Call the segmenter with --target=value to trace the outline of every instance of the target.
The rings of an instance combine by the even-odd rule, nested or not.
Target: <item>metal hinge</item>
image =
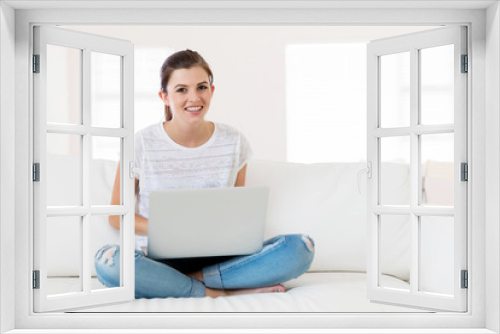
[[[33,55],[33,73],[40,73],[40,55]]]
[[[466,55],[461,55],[461,73],[468,73],[468,56]]]
[[[33,181],[35,182],[39,182],[40,180],[40,163],[34,163],[33,166]]]
[[[462,270],[461,273],[461,288],[463,289],[467,289],[468,287],[468,271],[466,270]]]
[[[466,163],[461,163],[461,181],[468,181],[468,164]]]
[[[38,270],[34,270],[33,273],[33,286],[32,284],[33,289],[40,289],[40,271]]]

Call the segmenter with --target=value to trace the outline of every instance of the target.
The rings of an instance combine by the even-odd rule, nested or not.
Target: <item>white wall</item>
[[[164,26],[160,27],[148,26],[125,27],[119,26],[85,26],[66,27],[72,29],[129,40],[134,43],[136,50],[144,48],[182,50],[188,48],[198,51],[210,65],[214,74],[215,94],[207,118],[233,125],[242,131],[249,139],[254,150],[254,158],[281,161],[286,161],[285,45],[295,43],[366,43],[371,40],[429,29],[431,27],[353,27],[331,26]],[[157,102],[157,107],[151,110],[135,110],[135,118],[148,117],[152,119],[161,119],[164,110],[156,90],[151,92],[151,100]],[[155,59],[159,73],[161,62]],[[303,117],[307,117],[306,110]]]

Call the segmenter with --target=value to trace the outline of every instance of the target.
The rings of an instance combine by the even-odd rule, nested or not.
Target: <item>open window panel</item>
[[[433,310],[462,312],[467,310],[467,181],[467,129],[466,125],[467,103],[467,62],[466,27],[455,26],[373,41],[367,47],[368,83],[368,161],[372,163],[371,177],[368,181],[368,298],[372,301]],[[392,286],[384,278],[383,274],[390,273],[394,264],[406,266],[408,272],[400,273],[409,283],[406,288]]]
[[[134,299],[134,176],[131,172],[134,151],[133,106],[133,44],[127,41],[45,26],[35,26],[34,32],[33,78],[34,88],[34,154],[33,159],[34,249],[33,276],[34,312],[62,311],[98,305],[128,301]],[[114,265],[121,275],[116,287],[108,288],[97,283],[93,259],[99,247],[108,244],[120,245],[120,261]],[[111,194],[97,194],[95,184],[107,181],[95,173],[95,160],[104,157],[114,161],[111,173],[116,173],[116,167],[120,165],[120,205],[110,205]],[[103,240],[100,231],[103,227],[115,230],[113,240]],[[111,215],[119,224],[120,229],[113,229],[107,221]],[[54,266],[55,261],[66,264],[63,268]],[[66,235],[61,241],[56,235]]]

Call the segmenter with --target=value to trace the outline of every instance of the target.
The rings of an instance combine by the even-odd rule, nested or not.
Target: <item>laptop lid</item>
[[[152,258],[160,258],[167,259],[197,257],[245,255],[255,253],[262,248],[267,211],[268,195],[269,189],[264,187],[232,187],[230,188],[173,189],[150,192],[149,199],[148,246],[148,256]]]

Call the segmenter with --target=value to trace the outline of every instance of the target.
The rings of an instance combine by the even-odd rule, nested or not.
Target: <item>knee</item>
[[[302,251],[306,253],[307,254],[314,253],[315,249],[315,246],[314,241],[310,236],[303,234],[294,234],[290,235],[287,235],[288,242],[296,247],[298,251]]]
[[[309,252],[314,253],[315,247],[313,239],[310,236],[306,235],[301,235],[301,239],[302,241],[306,246]]]
[[[119,245],[107,245],[100,248],[96,253],[94,257],[94,263],[96,271],[97,276],[100,282],[106,286],[111,287],[118,286],[120,282],[120,249]]]
[[[119,249],[120,249],[119,245],[106,245],[102,247],[96,252],[96,253],[94,257],[95,263],[100,266],[102,265],[111,267],[115,265],[116,260],[117,256],[117,252],[119,255]]]
[[[302,234],[293,235],[287,236],[288,241],[292,246],[295,262],[302,267],[304,272],[308,270],[314,258],[315,248],[314,240],[310,236]]]

